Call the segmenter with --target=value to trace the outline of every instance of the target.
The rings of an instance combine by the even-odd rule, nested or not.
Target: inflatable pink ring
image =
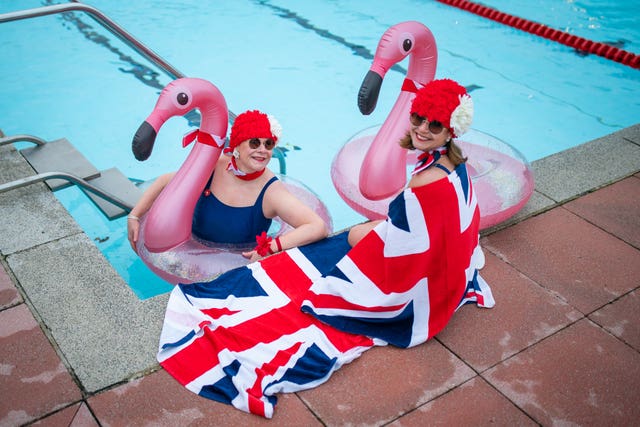
[[[154,273],[168,282],[174,284],[182,283],[184,284],[210,281],[220,274],[237,267],[247,265],[249,260],[242,256],[242,252],[253,249],[256,243],[246,244],[223,244],[201,240],[192,235],[190,239],[173,248],[160,252],[150,252],[145,245],[146,216],[141,221],[141,230],[137,244],[138,254],[143,261]],[[326,224],[328,231],[332,232],[332,220],[324,203],[307,187],[302,183],[288,176],[278,175],[289,191],[318,214]],[[277,216],[273,222],[268,234],[274,237],[282,235],[292,228]]]
[[[137,246],[138,255],[151,270],[170,283],[190,283],[211,280],[220,273],[248,263],[241,253],[254,246],[225,245],[196,240],[191,233],[193,215],[197,201],[213,170],[222,151],[228,124],[228,112],[226,102],[221,92],[212,84],[206,80],[194,78],[181,78],[169,83],[162,91],[152,112],[139,128],[133,139],[132,150],[137,160],[146,160],[151,154],[157,133],[165,122],[175,116],[182,116],[197,108],[201,115],[200,128],[188,133],[182,141],[184,147],[194,142],[193,147],[185,161],[155,201],[149,211],[141,220]],[[326,224],[328,231],[332,232],[332,222],[326,206],[303,184],[289,177],[279,176],[281,180],[293,194],[319,214]],[[269,234],[281,235],[289,228],[277,217]]]
[[[533,192],[534,184],[533,174],[530,165],[518,151],[509,145],[490,135],[472,129],[456,141],[468,159],[467,166],[477,194],[481,217],[480,228],[485,229],[501,223],[519,211],[526,203]],[[331,172],[333,183],[339,194],[352,209],[371,220],[386,218],[389,203],[396,194],[380,200],[371,200],[363,196],[359,189],[359,169],[378,129],[377,127],[364,130],[349,140],[336,155],[332,163]],[[416,163],[416,151],[408,151],[405,155],[405,177]]]

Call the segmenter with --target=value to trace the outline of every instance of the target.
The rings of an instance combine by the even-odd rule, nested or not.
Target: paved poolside
[[[640,140],[639,124],[533,163],[537,189],[526,207],[507,223],[483,232],[482,243],[488,262],[482,273],[494,292],[497,306],[489,311],[466,305],[437,338],[411,349],[374,348],[333,375],[328,382],[312,390],[280,396],[273,420],[269,421],[199,397],[184,389],[158,366],[154,359],[168,295],[140,301],[43,183],[0,194],[0,427],[29,424],[53,426],[206,425],[539,425],[637,425],[640,415]],[[34,174],[17,151],[0,146],[0,184]]]

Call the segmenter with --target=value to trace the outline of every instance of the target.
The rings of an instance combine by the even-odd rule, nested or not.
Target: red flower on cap
[[[412,104],[410,112],[425,117],[430,121],[438,121],[449,130],[453,138],[458,137],[466,132],[469,128],[471,124],[473,116],[473,103],[465,88],[456,82],[450,79],[438,79],[428,83],[417,92]]]
[[[281,132],[281,128],[278,122],[271,116],[256,110],[251,111],[247,111],[237,116],[233,124],[230,137],[228,151],[231,151],[242,142],[254,138],[270,138],[277,142]]]

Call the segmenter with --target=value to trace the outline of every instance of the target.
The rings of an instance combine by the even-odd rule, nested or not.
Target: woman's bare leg
[[[356,244],[367,234],[376,226],[382,221],[377,219],[376,221],[372,221],[356,225],[351,228],[348,235],[348,242],[352,247]]]

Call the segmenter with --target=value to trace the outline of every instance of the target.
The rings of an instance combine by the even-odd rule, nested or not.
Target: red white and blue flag
[[[326,381],[336,369],[356,358],[375,343],[372,338],[342,332],[300,311],[301,304],[311,283],[329,270],[350,249],[344,233],[314,244],[280,253],[253,264],[227,272],[211,282],[177,286],[170,295],[160,342],[158,360],[164,369],[188,389],[204,397],[232,405],[241,410],[271,418],[278,392],[293,392],[314,387]]]
[[[377,338],[399,347],[409,347],[422,343],[442,330],[453,314],[462,304],[474,302],[483,307],[492,307],[495,303],[489,287],[477,272],[484,264],[484,256],[479,244],[479,211],[476,197],[466,167],[462,163],[448,177],[418,188],[408,188],[390,204],[388,219],[381,223],[348,253],[329,274],[314,282],[302,310],[341,330]]]
[[[490,289],[477,273],[485,261],[478,243],[479,208],[463,164],[447,178],[420,188],[405,190],[390,206],[389,218],[351,250],[343,233],[310,245],[285,251],[244,267],[227,272],[211,282],[177,286],[171,293],[160,340],[158,360],[164,369],[188,389],[204,397],[230,404],[241,410],[271,418],[278,393],[298,391],[314,387],[328,380],[332,373],[373,346],[390,344],[406,347],[421,343],[441,330],[458,307],[470,301],[489,308],[494,304]]]

